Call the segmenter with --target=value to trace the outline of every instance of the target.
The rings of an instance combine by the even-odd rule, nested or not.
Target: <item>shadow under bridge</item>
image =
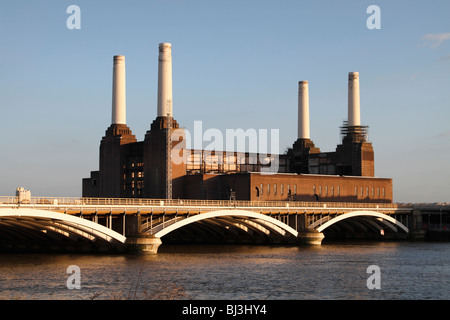
[[[293,228],[281,221],[270,216],[255,212],[244,210],[230,209],[232,210],[219,210],[189,215],[182,215],[170,218],[166,220],[159,218],[144,222],[141,226],[141,232],[162,239],[163,243],[233,243],[285,243],[296,242],[299,233]]]
[[[2,208],[0,211],[0,251],[46,251],[59,252],[57,251],[90,252],[94,251],[101,252],[105,252],[113,250],[123,250],[126,238],[122,235],[106,227],[94,222],[82,218],[67,214],[45,210],[26,208]]]
[[[318,219],[308,220],[308,230],[324,234],[324,239],[368,239],[391,238],[405,238],[409,235],[408,220],[408,216],[399,215],[399,218],[404,218],[406,225],[395,217],[381,212],[361,210],[358,210],[340,214],[333,214],[323,215]]]

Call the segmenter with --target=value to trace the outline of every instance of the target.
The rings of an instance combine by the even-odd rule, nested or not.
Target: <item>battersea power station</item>
[[[143,140],[138,142],[126,122],[126,102],[125,57],[120,55],[114,56],[113,65],[112,110],[112,121],[100,143],[99,154],[99,170],[90,172],[90,177],[82,180],[82,197],[123,198],[187,199],[223,200],[282,201],[361,202],[391,203],[393,199],[392,179],[375,177],[373,146],[368,140],[368,127],[361,125],[360,110],[359,72],[348,73],[348,117],[341,127],[341,142],[332,152],[322,152],[310,137],[309,118],[309,81],[299,81],[298,86],[298,134],[292,145],[285,154],[266,154],[243,151],[201,150],[187,147],[186,132],[173,117],[172,82],[172,48],[170,43],[161,43],[159,47],[158,70],[158,87],[157,114]]]

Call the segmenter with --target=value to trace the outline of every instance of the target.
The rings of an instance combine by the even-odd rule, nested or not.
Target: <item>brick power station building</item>
[[[173,116],[172,103],[172,61],[171,44],[161,43],[159,47],[157,115],[143,141],[138,141],[126,123],[125,74],[125,56],[115,56],[113,70],[112,121],[100,143],[99,171],[91,171],[90,177],[83,179],[83,197],[183,199],[228,199],[262,201],[268,200],[354,202],[372,202],[391,203],[393,198],[392,179],[374,177],[374,151],[371,143],[367,141],[368,128],[360,124],[359,73],[349,72],[348,87],[348,118],[341,128],[342,143],[332,152],[323,152],[310,140],[309,119],[309,90],[307,81],[299,81],[298,104],[298,138],[284,155],[265,155],[246,152],[231,152],[188,149],[179,147],[186,145],[186,136]],[[174,150],[184,161],[173,161]],[[276,172],[267,173],[269,167],[276,168]]]

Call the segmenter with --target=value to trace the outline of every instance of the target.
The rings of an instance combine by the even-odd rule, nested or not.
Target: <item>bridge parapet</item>
[[[0,196],[0,205],[63,206],[136,206],[159,207],[225,207],[254,208],[315,208],[320,209],[335,208],[358,209],[411,209],[411,204],[385,203],[364,203],[342,202],[316,202],[294,201],[254,201],[232,200],[207,200],[185,199],[155,199],[133,198],[89,198],[67,197],[31,197],[31,199],[19,202],[19,198],[15,196]]]

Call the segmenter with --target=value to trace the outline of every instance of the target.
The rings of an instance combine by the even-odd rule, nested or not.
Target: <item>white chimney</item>
[[[310,139],[310,135],[309,112],[309,92],[308,81],[299,81],[298,94],[298,139]]]
[[[348,126],[361,126],[360,115],[360,100],[359,77],[359,72],[349,72],[348,89]]]
[[[172,66],[171,43],[159,43],[159,53],[158,76],[158,105],[157,116],[167,116],[172,117],[173,114],[172,109]]]
[[[125,56],[121,55],[114,56],[113,77],[112,107],[112,124],[126,124],[126,101],[125,68]]]

